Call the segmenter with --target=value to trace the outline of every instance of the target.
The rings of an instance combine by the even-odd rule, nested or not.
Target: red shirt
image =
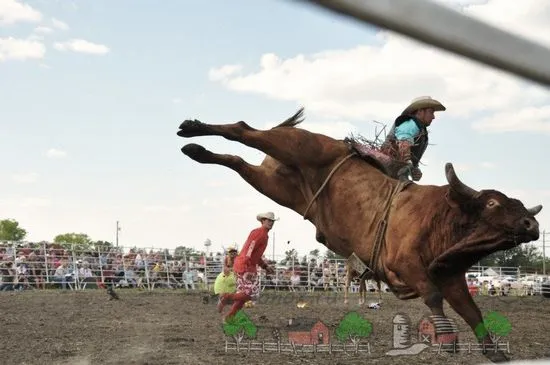
[[[235,259],[234,266],[234,272],[240,274],[247,272],[252,273],[257,273],[257,265],[263,264],[262,258],[268,243],[268,230],[262,226],[251,231],[248,238],[240,252]],[[252,251],[249,263],[246,263],[246,256],[250,247],[254,241],[254,247]]]

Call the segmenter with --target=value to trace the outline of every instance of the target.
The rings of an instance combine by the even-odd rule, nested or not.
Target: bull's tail
[[[304,107],[301,107],[295,114],[278,125],[272,128],[287,127],[294,127],[304,121],[303,112],[304,114]]]

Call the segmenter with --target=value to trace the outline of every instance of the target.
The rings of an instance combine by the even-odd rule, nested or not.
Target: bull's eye
[[[498,201],[494,199],[489,199],[486,205],[487,208],[494,208],[500,205]]]

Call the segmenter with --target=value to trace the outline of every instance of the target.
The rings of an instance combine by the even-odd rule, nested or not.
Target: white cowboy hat
[[[432,108],[436,111],[445,111],[446,107],[444,106],[438,101],[434,99],[429,96],[423,96],[413,99],[411,102],[404,110],[401,115],[406,115],[411,113],[417,110],[425,108]]]
[[[275,216],[273,212],[267,212],[265,213],[261,213],[256,216],[256,218],[259,222],[260,221],[263,219],[268,219],[274,221],[280,220],[278,219],[280,218],[275,218]]]

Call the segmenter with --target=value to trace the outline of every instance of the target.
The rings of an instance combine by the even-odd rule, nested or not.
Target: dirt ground
[[[357,305],[357,297],[352,293],[349,304],[344,304],[342,295],[315,293],[305,296],[287,292],[265,293],[257,306],[245,310],[258,329],[257,338],[272,341],[271,333],[274,326],[281,329],[282,339],[286,341],[284,328],[289,318],[304,317],[322,320],[333,331],[347,312],[357,311],[373,324],[373,331],[369,339],[373,353],[346,354],[238,353],[224,351],[225,337],[222,330],[221,317],[216,311],[216,300],[206,293],[190,293],[179,290],[168,291],[156,290],[152,292],[128,290],[117,291],[121,299],[111,301],[104,290],[66,291],[48,291],[0,292],[0,358],[3,364],[213,364],[363,364],[370,361],[379,364],[409,364],[413,362],[427,364],[471,364],[486,363],[487,359],[479,353],[439,354],[428,351],[409,356],[388,356],[384,353],[392,348],[392,319],[397,312],[406,313],[414,325],[428,312],[420,300],[400,301],[390,294],[382,295],[382,308],[377,310]],[[478,297],[477,301],[483,313],[496,310],[507,317],[513,328],[506,340],[510,343],[509,359],[538,359],[550,356],[550,300],[539,297],[512,298]],[[460,331],[460,342],[474,339],[469,327],[447,306],[447,316],[455,319]],[[300,298],[305,299],[309,306],[301,310],[296,306]],[[377,294],[368,294],[367,304],[377,300]]]

